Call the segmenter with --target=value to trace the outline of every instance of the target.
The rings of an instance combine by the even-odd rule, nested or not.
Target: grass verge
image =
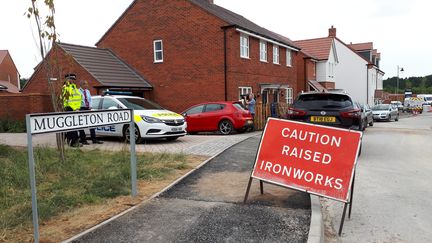
[[[66,213],[84,206],[103,204],[110,200],[130,194],[130,161],[129,152],[110,152],[95,150],[91,151],[67,150],[66,162],[59,162],[57,150],[46,148],[36,148],[34,152],[35,158],[39,217],[42,225],[47,221],[61,214]],[[0,241],[14,241],[9,234],[17,229],[31,228],[31,202],[27,155],[26,150],[0,145]],[[181,154],[158,153],[156,154],[146,153],[137,155],[138,179],[142,182],[156,182],[184,170],[190,169],[188,156]]]

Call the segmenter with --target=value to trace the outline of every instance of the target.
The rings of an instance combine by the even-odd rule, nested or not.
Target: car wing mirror
[[[187,115],[187,113],[183,113],[182,116],[186,117]]]

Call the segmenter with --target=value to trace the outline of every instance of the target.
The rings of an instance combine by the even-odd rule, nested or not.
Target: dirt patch
[[[96,205],[85,205],[81,207],[62,214],[47,221],[40,222],[40,242],[47,242],[45,243],[58,242],[68,239],[79,233],[96,225],[142,202],[146,200],[156,193],[160,191],[177,179],[195,168],[208,158],[201,156],[188,156],[187,163],[188,169],[179,170],[175,173],[162,180],[146,181],[138,181],[138,196],[134,199],[130,196],[123,196],[108,200]],[[31,224],[30,226],[18,228],[17,229],[0,232],[0,242],[33,242],[33,229]]]
[[[238,203],[243,202],[250,175],[250,172],[218,172],[220,173],[207,174],[199,179],[192,187],[194,192],[201,198],[214,201],[225,201]],[[259,180],[254,179],[251,188],[248,201],[259,201],[266,202],[274,206],[278,206],[282,207],[286,205],[286,202],[288,198],[298,192],[292,190],[268,184],[264,184],[264,195],[260,194]]]

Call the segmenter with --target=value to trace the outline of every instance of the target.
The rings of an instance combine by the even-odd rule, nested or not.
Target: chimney
[[[329,37],[336,37],[336,28],[334,28],[333,24],[329,30]]]

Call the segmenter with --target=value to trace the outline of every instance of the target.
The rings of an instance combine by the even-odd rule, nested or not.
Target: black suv
[[[361,124],[362,124],[361,117],[361,107],[358,106],[358,103],[354,102],[350,96],[345,93],[331,91],[329,92],[309,92],[300,94],[294,103],[292,108],[289,109],[288,114],[288,119],[293,120],[337,127],[360,130],[362,129]]]

